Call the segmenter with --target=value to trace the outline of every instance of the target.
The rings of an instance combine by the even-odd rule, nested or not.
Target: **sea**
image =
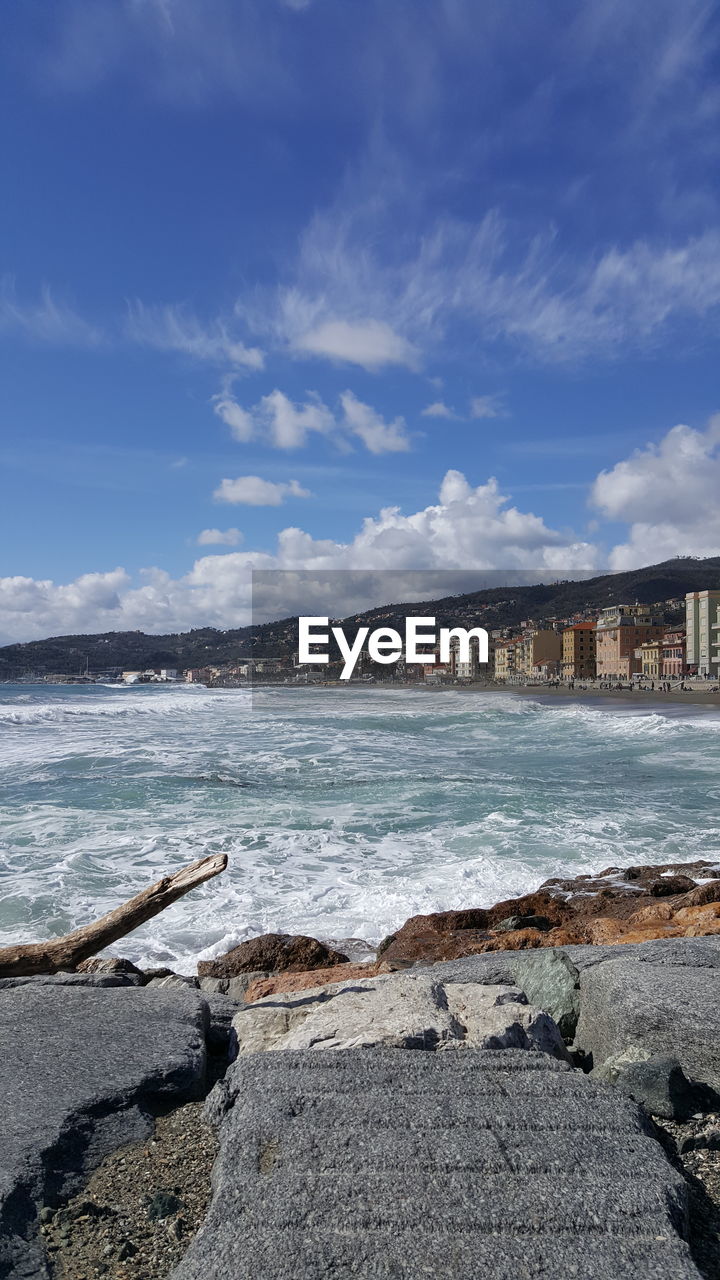
[[[702,707],[589,698],[585,701],[472,690],[364,687],[213,690],[195,686],[34,686],[0,685],[0,944],[44,940],[90,922],[159,878],[206,854],[226,852],[229,868],[111,948],[139,964],[193,973],[198,959],[214,957],[247,938],[267,931],[302,932],[325,940],[353,937],[376,943],[413,914],[492,903],[535,888],[546,878],[594,872],[608,867],[720,857],[720,716]]]

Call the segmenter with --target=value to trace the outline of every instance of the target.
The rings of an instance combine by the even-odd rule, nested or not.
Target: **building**
[[[457,679],[470,679],[475,680],[492,678],[494,670],[495,641],[488,635],[488,661],[481,664],[478,660],[478,647],[476,639],[471,639],[469,660],[461,661],[459,655],[459,638],[453,637],[450,641],[450,667],[452,676]]]
[[[720,589],[686,593],[686,660],[687,668],[690,673],[706,677],[717,677],[720,672],[718,649],[714,644],[715,637],[714,630],[717,609],[720,604]]]
[[[618,605],[603,609],[595,626],[596,640],[596,674],[599,679],[630,680],[634,674],[641,674],[642,660],[637,654],[645,642],[661,637],[667,629],[660,615],[653,609],[646,606]]]
[[[596,673],[596,641],[595,620],[575,623],[562,631],[562,659],[561,672],[564,679],[594,678]]]
[[[684,675],[686,670],[685,659],[685,650],[686,636],[684,628],[666,632],[662,640],[662,658],[661,679],[666,680],[681,679]]]
[[[557,674],[562,660],[563,644],[561,633],[552,629],[526,630],[518,644],[515,661],[516,672],[526,677],[542,675],[546,677]]]
[[[661,678],[662,668],[662,655],[664,636],[656,636],[642,643],[635,652],[635,656],[638,661],[639,672],[646,679],[655,680]]]
[[[516,646],[520,643],[518,639],[496,640],[494,668],[495,678],[499,680],[507,680],[515,676],[515,668]]]

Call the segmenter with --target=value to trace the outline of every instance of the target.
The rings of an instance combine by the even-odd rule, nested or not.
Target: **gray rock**
[[[718,1001],[718,972],[714,967],[689,965],[684,963],[659,963],[645,959],[622,957],[607,963],[601,963],[588,968],[581,974],[581,1007],[574,1046],[591,1055],[595,1068],[631,1047],[639,1046],[654,1055],[677,1058],[687,1076],[716,1090],[720,1089],[720,1005]]]
[[[376,955],[377,947],[363,939],[354,938],[339,938],[321,939],[324,945],[347,956],[349,963],[362,963],[373,960]]]
[[[532,1003],[550,1014],[557,1024],[565,1041],[571,1041],[574,1036],[580,1009],[580,977],[579,970],[562,950],[547,949],[512,954],[510,964],[515,980],[523,989]]]
[[[183,988],[198,989],[199,985],[198,977],[181,975],[173,973],[161,977],[151,978],[146,985],[149,988]]]
[[[203,993],[224,995],[233,1000],[242,1001],[250,984],[257,979],[264,979],[271,976],[270,972],[264,970],[245,973],[232,978],[225,978],[203,977],[199,978],[199,988]]]
[[[650,1054],[649,1050],[640,1046],[631,1046],[623,1052],[612,1056],[592,1072],[594,1078],[616,1085],[621,1091],[644,1107],[649,1114],[667,1119],[686,1120],[704,1106],[703,1090],[688,1080],[676,1058]]]
[[[23,977],[10,977],[0,979],[0,990],[9,990],[30,985],[85,987],[92,988],[142,986],[143,977],[131,973],[119,972],[79,973],[61,972],[53,975],[38,975]]]
[[[94,990],[93,985],[30,982],[4,991],[0,999],[0,1067],[3,1083],[1,1114],[3,1140],[0,1155],[0,1275],[9,1280],[31,1277],[43,1280],[49,1275],[37,1230],[39,1209],[78,1192],[89,1172],[107,1153],[121,1145],[147,1137],[153,1126],[146,1107],[153,1099],[182,1100],[202,1095],[206,1064],[205,1033],[208,1013],[205,1003],[192,991]]]
[[[381,1049],[338,1053],[287,1052],[240,1057],[210,1098],[207,1111],[219,1127],[220,1151],[213,1175],[214,1196],[205,1222],[171,1280],[316,1280],[353,1276],[416,1280],[422,1276],[452,1276],[454,1280],[571,1280],[699,1280],[699,1274],[679,1233],[685,1222],[687,1186],[648,1133],[642,1112],[627,1098],[542,1054],[517,1052],[408,1053]]]
[[[441,1050],[475,1047],[498,1049],[512,1047],[534,1049],[564,1059],[568,1058],[560,1033],[549,1015],[529,1005],[523,993],[514,987],[466,983],[436,982],[430,977],[410,971],[325,985],[305,991],[272,995],[244,1006],[232,1022],[240,1055],[271,1050],[374,1048],[378,1046]]]

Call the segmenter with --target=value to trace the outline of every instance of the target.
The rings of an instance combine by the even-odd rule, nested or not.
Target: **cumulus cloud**
[[[471,419],[493,419],[508,416],[500,396],[496,395],[474,396],[470,402],[469,410]]]
[[[280,506],[287,497],[307,498],[311,496],[310,492],[302,488],[296,480],[285,482],[272,482],[253,475],[238,477],[234,479],[224,478],[213,495],[216,500],[232,504],[241,504],[255,506]]]
[[[443,401],[436,401],[426,406],[421,412],[422,416],[449,419],[455,418],[456,414]]]
[[[623,569],[654,563],[679,554],[705,556],[720,554],[720,419],[720,414],[711,419],[705,432],[681,424],[673,427],[658,444],[649,444],[598,476],[592,488],[591,501],[608,519],[630,522],[629,540],[614,547],[610,559],[612,568]]]
[[[197,538],[197,545],[203,546],[214,545],[237,546],[243,541],[243,534],[236,528],[232,527],[223,531],[219,529],[215,528],[206,529],[201,531]]]
[[[135,629],[158,633],[201,625],[228,627],[244,625],[250,621],[250,575],[253,569],[376,572],[389,570],[437,572],[439,585],[443,574],[501,568],[530,576],[528,580],[593,569],[598,561],[596,547],[548,527],[540,517],[519,510],[501,493],[495,480],[474,487],[459,471],[449,471],[443,480],[437,502],[407,515],[392,506],[365,520],[349,542],[315,538],[295,526],[282,529],[273,552],[239,551],[201,557],[187,574],[175,580],[159,569],[146,570],[139,586],[132,584],[123,569],[107,575],[87,575],[66,586],[24,578],[0,580],[0,604],[6,641],[70,632]],[[262,496],[266,481],[246,476],[245,502],[249,493]],[[226,481],[228,487],[242,482]]]
[[[276,388],[248,410],[243,408],[228,390],[215,397],[213,403],[214,411],[229,427],[234,438],[243,443],[256,439],[280,449],[297,449],[306,445],[311,434],[326,436],[344,448],[352,438],[360,439],[367,449],[374,454],[405,451],[411,447],[404,419],[399,416],[387,423],[375,409],[361,401],[350,390],[341,394],[338,413],[333,413],[316,392],[307,392],[307,400],[301,404],[295,402]]]
[[[159,350],[180,352],[202,362],[228,364],[255,372],[264,367],[264,353],[257,347],[248,347],[233,334],[225,321],[218,319],[204,324],[190,309],[178,305],[148,306],[136,300],[129,308],[125,325],[126,336],[133,342]]]
[[[412,369],[418,366],[418,352],[409,342],[398,334],[385,321],[371,320],[351,321],[340,319],[330,319],[306,332],[299,334],[290,341],[295,351],[328,358],[333,361],[356,364],[372,372],[376,371],[387,365],[403,365]]]

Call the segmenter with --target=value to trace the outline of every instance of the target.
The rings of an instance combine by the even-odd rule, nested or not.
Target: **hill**
[[[688,590],[720,589],[720,556],[703,559],[680,558],[645,568],[584,579],[523,586],[485,588],[472,592],[408,605],[398,602],[373,608],[343,620],[348,634],[361,625],[402,627],[405,616],[434,615],[439,626],[471,622],[491,628],[515,626],[527,618],[548,620],[568,617],[585,609],[597,610],[618,603],[652,603],[683,597]],[[92,672],[161,667],[187,668],[222,664],[253,655],[273,656],[291,653],[296,643],[295,618],[285,618],[274,622],[230,630],[203,628],[167,635],[149,635],[139,631],[65,636],[0,647],[0,680],[8,680],[30,672],[38,674],[76,674],[88,668]]]

